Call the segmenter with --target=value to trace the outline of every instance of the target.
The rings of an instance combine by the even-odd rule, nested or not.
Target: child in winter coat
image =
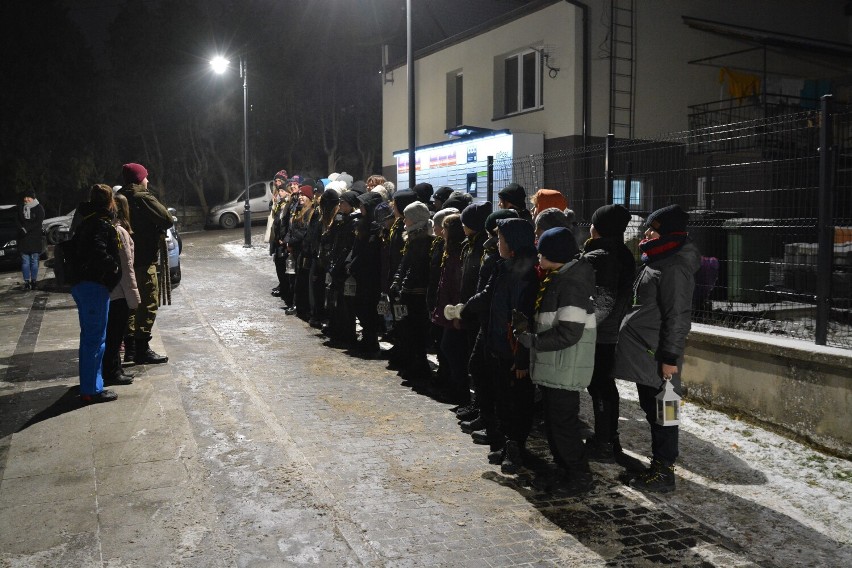
[[[595,290],[595,274],[591,264],[580,256],[574,237],[569,229],[561,227],[547,230],[539,237],[538,248],[541,268],[545,271],[535,302],[535,320],[531,331],[515,331],[515,336],[520,343],[531,350],[531,380],[539,386],[543,394],[547,438],[557,467],[555,471],[537,478],[534,487],[546,491],[557,489],[570,495],[588,491],[592,486],[592,479],[579,430],[579,393],[589,385],[594,367],[596,324],[593,297]]]
[[[513,313],[518,312],[531,320],[533,312],[538,283],[535,269],[536,253],[534,242],[534,230],[532,224],[522,219],[502,219],[497,221],[499,255],[502,259],[485,289],[468,300],[461,312],[462,320],[468,320],[470,311],[477,315],[480,321],[487,320],[487,330],[484,335],[486,352],[492,359],[499,400],[506,401],[507,406],[500,417],[507,440],[502,455],[502,472],[508,474],[516,474],[522,463],[522,453],[532,426],[534,406],[534,388],[529,376],[529,350],[512,338]]]

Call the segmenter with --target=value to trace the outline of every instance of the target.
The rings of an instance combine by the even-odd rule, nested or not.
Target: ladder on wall
[[[609,132],[620,138],[632,139],[634,135],[635,93],[635,21],[634,0],[611,0],[610,28],[609,33],[610,85]]]

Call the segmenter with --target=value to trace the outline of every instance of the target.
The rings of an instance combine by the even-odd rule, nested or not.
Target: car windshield
[[[9,207],[0,209],[0,226],[5,227],[16,227],[16,221],[17,211],[15,207]]]

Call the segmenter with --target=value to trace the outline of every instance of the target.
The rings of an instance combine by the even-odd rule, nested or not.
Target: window
[[[498,74],[495,83],[499,84],[502,78],[502,104],[494,106],[500,115],[509,115],[542,107],[542,87],[541,60],[539,51],[533,50],[528,50],[502,58],[502,69],[498,69]]]
[[[630,197],[629,195],[630,203],[628,207],[627,202],[627,196],[625,196],[625,190],[626,180],[622,179],[615,179],[613,182],[613,204],[620,204],[632,210],[641,209],[644,201],[642,193],[644,188],[642,181],[638,180],[631,180]]]
[[[447,131],[463,124],[463,73],[458,69],[447,74],[447,107],[446,112],[447,116],[446,125]]]

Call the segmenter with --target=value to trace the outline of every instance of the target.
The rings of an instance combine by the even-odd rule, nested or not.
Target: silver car
[[[245,190],[235,198],[225,203],[217,205],[210,209],[206,221],[206,227],[220,227],[224,229],[233,229],[244,222],[245,200]],[[261,222],[266,222],[272,197],[273,181],[268,181],[254,183],[249,186],[249,200],[252,223]]]
[[[54,245],[60,242],[60,230],[64,228],[67,230],[71,225],[76,209],[73,209],[65,215],[48,218],[43,221],[42,228],[49,245]]]

